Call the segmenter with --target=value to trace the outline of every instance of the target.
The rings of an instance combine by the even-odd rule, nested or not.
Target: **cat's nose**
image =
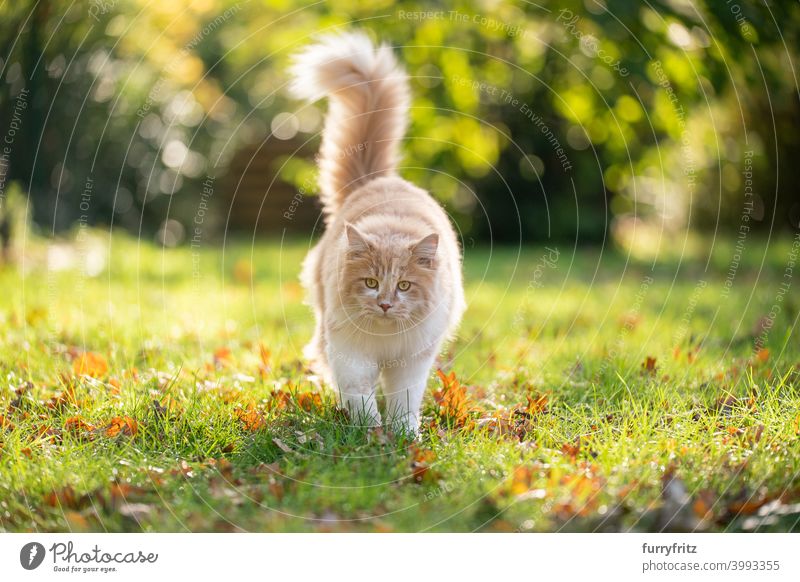
[[[392,306],[390,303],[383,302],[378,305],[382,308],[382,309],[384,313],[388,311]]]

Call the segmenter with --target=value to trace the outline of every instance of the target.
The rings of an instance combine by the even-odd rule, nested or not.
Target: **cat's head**
[[[352,225],[346,224],[345,231],[347,249],[341,279],[341,302],[352,317],[379,325],[401,322],[406,328],[421,322],[430,312],[436,302],[436,256],[439,238],[435,233],[419,238],[412,238],[406,235],[374,236],[363,233]]]

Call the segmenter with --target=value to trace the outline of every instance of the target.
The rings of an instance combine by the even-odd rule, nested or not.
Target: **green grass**
[[[0,415],[0,531],[564,531],[689,529],[724,530],[797,530],[800,462],[798,375],[800,344],[791,334],[800,306],[794,286],[784,297],[760,355],[753,348],[784,278],[789,242],[749,243],[729,294],[722,293],[734,249],[717,244],[708,263],[703,246],[687,255],[665,256],[657,262],[629,260],[617,250],[560,248],[555,266],[536,268],[546,249],[467,248],[465,265],[469,306],[458,339],[441,360],[467,389],[464,417],[443,417],[431,393],[442,385],[433,375],[424,407],[425,426],[417,443],[400,436],[371,435],[345,424],[328,389],[317,387],[298,358],[314,324],[296,280],[306,243],[234,241],[224,248],[163,250],[119,235],[110,240],[94,233],[76,248],[81,256],[110,249],[110,261],[91,277],[78,269],[48,270],[44,242],[30,243],[19,267],[0,270]],[[94,378],[75,374],[75,358],[85,351],[100,354],[109,365]],[[137,433],[110,436],[106,428],[114,417],[131,417]],[[545,408],[525,417],[526,396],[547,396]],[[499,430],[492,418],[513,419],[515,430]],[[261,343],[271,351],[267,367],[259,356]],[[655,357],[653,371],[643,364]]]

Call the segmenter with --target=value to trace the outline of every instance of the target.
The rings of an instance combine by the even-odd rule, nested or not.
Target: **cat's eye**
[[[374,289],[378,287],[378,282],[376,279],[372,278],[366,278],[365,281],[366,286],[371,289]]]
[[[400,291],[406,291],[410,288],[411,284],[409,281],[400,281],[397,286]]]

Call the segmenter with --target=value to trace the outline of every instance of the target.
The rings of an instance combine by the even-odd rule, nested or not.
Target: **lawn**
[[[458,339],[441,358],[442,375],[431,376],[419,439],[349,427],[332,394],[306,371],[299,353],[314,324],[296,277],[308,242],[229,240],[225,247],[162,249],[124,236],[83,232],[80,244],[51,246],[33,239],[17,267],[0,269],[0,531],[625,531],[630,530],[783,531],[800,529],[800,394],[800,344],[794,336],[800,303],[796,289],[780,295],[791,241],[748,241],[742,261],[733,265],[734,247],[701,241],[658,258],[635,260],[612,248],[467,248],[465,268],[469,306]]]

